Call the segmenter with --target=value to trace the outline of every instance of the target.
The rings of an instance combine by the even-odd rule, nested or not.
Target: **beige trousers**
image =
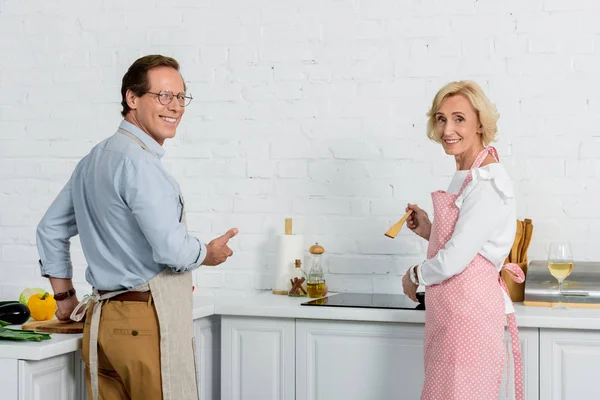
[[[151,296],[149,302],[123,301],[108,300],[103,304],[98,336],[99,400],[162,400],[160,353],[160,332],[158,319]],[[86,366],[86,384],[88,392],[88,399],[92,399],[89,360],[89,349],[92,306],[87,311],[83,337],[82,356]]]

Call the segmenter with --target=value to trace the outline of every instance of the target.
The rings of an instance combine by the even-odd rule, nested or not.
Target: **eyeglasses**
[[[159,93],[151,92],[149,91],[145,93],[156,95],[161,105],[167,105],[171,103],[174,97],[176,97],[180,106],[184,107],[188,106],[193,98],[190,94],[186,95],[185,93],[181,93],[174,95],[171,91],[167,90],[163,90]]]

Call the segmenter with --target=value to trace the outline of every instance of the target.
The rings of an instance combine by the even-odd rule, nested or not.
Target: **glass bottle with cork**
[[[307,289],[309,298],[317,298],[325,296],[327,293],[327,289],[323,270],[321,265],[322,261],[322,256],[324,252],[324,247],[316,243],[308,249],[311,255],[311,266],[308,274]]]
[[[295,267],[290,276],[288,283],[288,296],[295,297],[303,297],[307,296],[307,278],[304,272],[301,267],[301,260],[296,258],[295,263]]]

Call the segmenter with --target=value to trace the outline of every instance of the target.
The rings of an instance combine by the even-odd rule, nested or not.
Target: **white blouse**
[[[493,163],[473,170],[472,180],[455,202],[460,211],[453,234],[444,247],[431,259],[425,261],[417,267],[417,273],[420,284],[426,286],[438,284],[462,272],[478,253],[491,262],[500,271],[512,247],[516,232],[516,209],[512,182],[501,163]],[[458,193],[467,175],[467,170],[456,171],[447,191],[450,195]],[[505,297],[506,313],[515,312],[509,296],[503,291]]]

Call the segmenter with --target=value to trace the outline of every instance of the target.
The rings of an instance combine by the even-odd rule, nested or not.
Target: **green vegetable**
[[[31,331],[29,330],[24,330],[5,328],[10,323],[0,320],[0,340],[32,341],[37,341],[48,340],[51,338],[50,334]]]
[[[26,289],[22,291],[19,297],[19,302],[27,306],[29,300],[32,295],[37,294],[42,294],[46,293],[46,290],[39,288],[26,288]]]

